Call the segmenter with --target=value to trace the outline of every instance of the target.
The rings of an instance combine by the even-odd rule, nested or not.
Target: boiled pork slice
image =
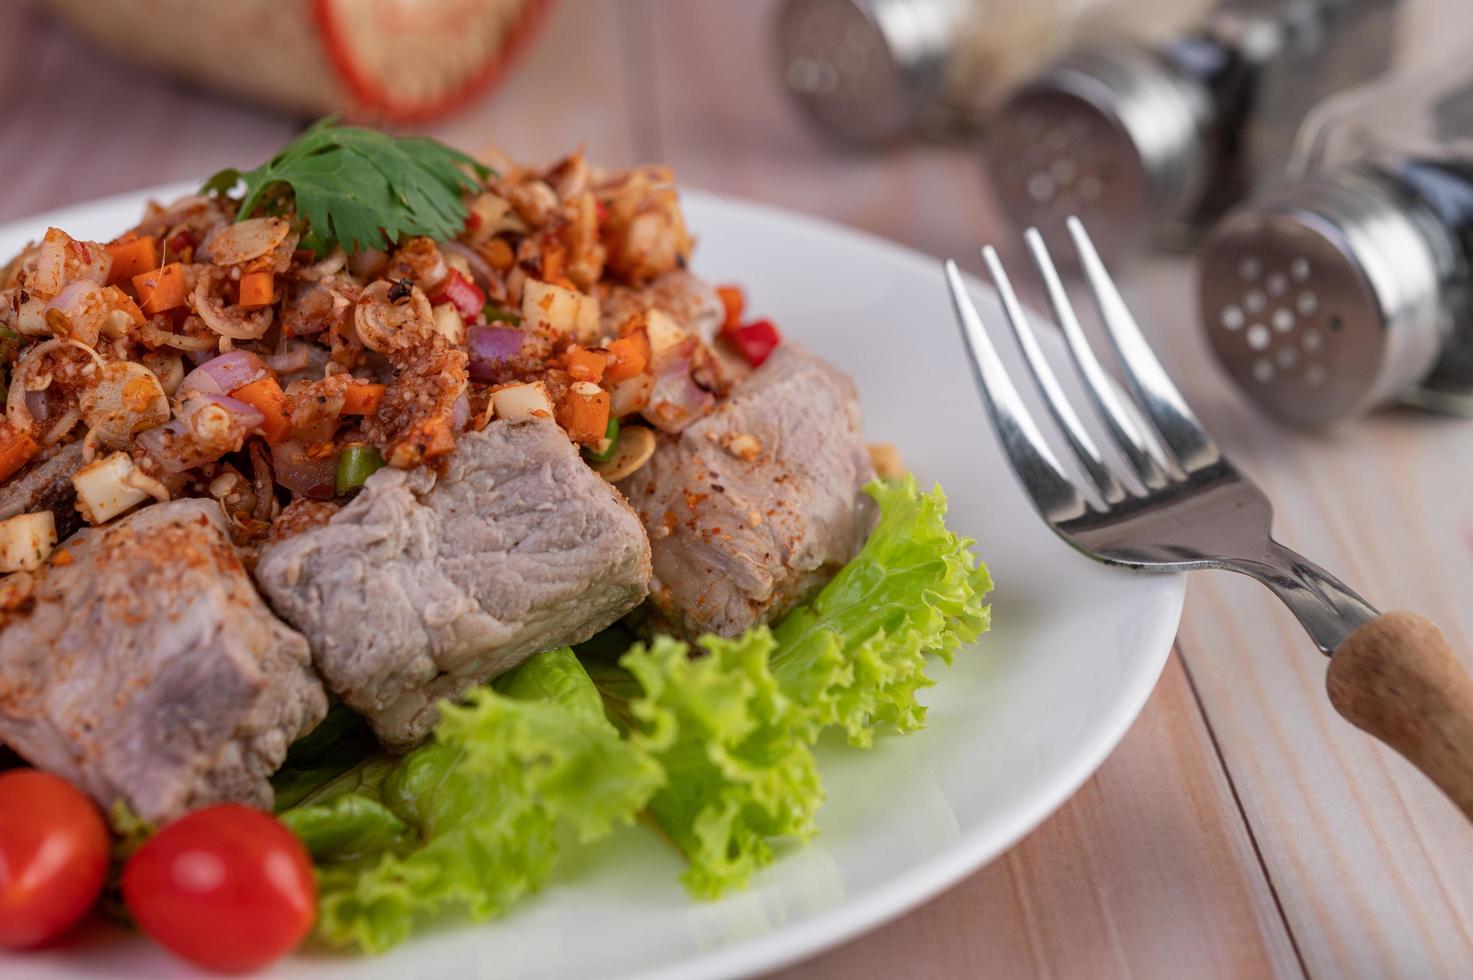
[[[428,735],[437,717],[435,703],[509,669],[536,652],[587,639],[634,608],[647,594],[650,569],[649,543],[636,516],[619,494],[589,469],[561,429],[548,419],[496,420],[484,430],[462,436],[442,475],[425,468],[409,471],[385,468],[371,476],[357,498],[322,524],[266,546],[256,568],[257,581],[279,613],[309,637],[317,667],[331,689],[368,720],[385,746],[403,749]]]
[[[196,807],[226,800],[270,808],[273,794],[266,778],[281,765],[289,744],[321,721],[327,706],[324,689],[312,671],[307,641],[272,615],[256,591],[227,536],[221,508],[214,501],[191,499],[153,505],[111,524],[77,533],[38,576],[31,605],[0,630],[0,740],[37,766],[68,778],[107,809],[120,799],[147,821],[164,821]]]
[[[82,467],[83,445],[79,441],[62,447],[50,456],[32,463],[0,487],[0,520],[28,513],[50,510],[53,514],[59,539],[65,539],[83,523],[75,508],[75,490],[70,478]]]
[[[871,501],[860,490],[875,475],[863,440],[856,388],[845,374],[791,342],[779,348],[715,409],[676,435],[663,435],[648,464],[620,484],[650,533],[654,570],[650,603],[641,614],[643,625],[692,637],[707,632],[731,636],[776,617],[811,594],[857,553],[873,520]]]
[[[723,323],[725,312],[723,303],[713,287],[689,271],[673,270],[656,277],[648,283],[640,286],[614,285],[599,305],[603,333],[617,336],[619,327],[630,317],[655,309],[666,313],[686,330],[698,335],[707,343],[713,343]]]

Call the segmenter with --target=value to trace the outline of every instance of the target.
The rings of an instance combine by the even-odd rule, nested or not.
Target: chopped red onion
[[[263,414],[253,406],[225,395],[212,394],[201,400],[200,404],[193,409],[197,411],[206,404],[212,404],[224,409],[232,415],[247,429],[255,429],[264,424],[265,418]],[[186,412],[189,408],[191,403],[186,404]]]
[[[165,472],[175,474],[213,461],[228,453],[239,449],[245,434],[260,427],[264,422],[264,416],[252,406],[222,394],[204,394],[197,391],[182,405],[179,415],[164,424],[140,433],[136,438],[137,443],[156,460]],[[196,414],[208,407],[218,407],[232,416],[222,431],[211,438],[201,438],[196,429]]]
[[[189,373],[181,383],[177,395],[182,398],[194,392],[210,395],[221,395],[230,393],[267,375],[267,369],[260,357],[250,351],[234,350],[208,360]]]
[[[472,325],[467,332],[467,345],[469,352],[469,375],[472,380],[487,382],[495,380],[496,371],[503,364],[517,355],[521,350],[525,335],[520,328],[512,327],[481,325]]]
[[[272,465],[276,481],[297,495],[317,499],[328,499],[334,496],[337,461],[337,453],[327,453],[324,458],[314,458],[308,454],[308,447],[300,443],[288,440],[277,444],[271,449]]]
[[[457,433],[464,430],[469,417],[470,406],[466,392],[462,391],[453,404],[452,411],[453,428]]]
[[[51,407],[49,398],[46,390],[27,390],[24,395],[26,408],[34,419],[41,421],[49,420],[51,413]]]
[[[458,241],[451,240],[439,243],[440,250],[447,255],[455,255],[464,259],[471,272],[476,285],[485,291],[495,277],[491,267],[480,254],[468,246]]]
[[[644,418],[661,430],[674,433],[682,430],[708,411],[715,401],[711,393],[699,387],[691,377],[691,365],[699,342],[698,338],[691,337],[661,352],[654,358],[655,378],[648,402],[641,412]]]
[[[137,444],[155,460],[165,472],[172,474],[181,472],[203,461],[196,461],[191,458],[194,454],[189,440],[183,438],[188,430],[188,423],[182,418],[173,418],[168,422],[138,434],[135,438]]]

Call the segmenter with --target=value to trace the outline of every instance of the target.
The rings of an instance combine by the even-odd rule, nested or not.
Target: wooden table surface
[[[791,968],[791,977],[1013,977],[1473,976],[1473,831],[1410,766],[1339,720],[1323,697],[1324,664],[1286,610],[1258,585],[1218,573],[1194,576],[1177,645],[1154,696],[1119,748],[1069,803],[1014,849],[945,894],[870,935]],[[685,183],[812,212],[978,268],[975,246],[1003,233],[983,196],[975,161],[959,147],[919,146],[875,157],[841,154],[815,138],[783,105],[768,61],[770,0],[563,0],[551,18],[549,34],[500,93],[430,131],[470,150],[494,141],[529,159],[551,159],[580,142],[594,159],[615,167],[653,159],[670,163]],[[1461,652],[1473,648],[1473,424],[1391,412],[1328,436],[1279,431],[1251,411],[1212,368],[1195,320],[1191,267],[1179,259],[1155,259],[1132,273],[1126,294],[1203,420],[1276,502],[1280,537],[1346,577],[1383,608],[1415,608],[1439,622]],[[65,34],[41,13],[10,3],[0,47],[0,220],[265,158],[303,123],[192,91],[124,66]],[[1470,35],[1465,0],[1426,0],[1412,10],[1415,61],[1458,49],[1457,18]]]

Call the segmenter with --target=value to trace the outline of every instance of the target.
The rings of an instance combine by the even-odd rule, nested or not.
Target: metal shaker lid
[[[1372,175],[1346,171],[1292,184],[1232,212],[1211,232],[1199,256],[1199,300],[1203,327],[1221,364],[1256,405],[1280,420],[1296,426],[1318,426],[1366,412],[1407,392],[1434,367],[1446,325],[1441,311],[1439,254],[1427,225],[1389,183]]]
[[[855,144],[872,145],[898,140],[914,133],[927,107],[939,94],[956,22],[961,16],[958,0],[785,0],[776,20],[778,58],[784,85],[799,107],[828,133]]]
[[[1107,250],[1138,247],[1166,222],[1186,217],[1200,198],[1207,168],[1204,129],[1211,103],[1198,82],[1176,71],[1149,50],[1133,46],[1113,45],[1075,50],[1020,88],[1006,101],[989,127],[983,147],[989,176],[1000,204],[1019,227],[1037,227],[1046,234],[1062,227],[1065,218],[1075,214],[1088,225]]]

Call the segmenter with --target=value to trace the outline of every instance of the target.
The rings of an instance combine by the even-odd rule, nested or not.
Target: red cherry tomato
[[[20,769],[0,773],[0,947],[19,949],[40,945],[64,933],[88,912],[103,887],[109,859],[109,837],[100,813],[90,799],[63,779],[36,770]]]
[[[304,846],[284,825],[266,813],[231,803],[197,810],[160,829],[125,865],[121,883],[126,904],[140,927],[172,952],[207,969],[243,973],[263,967],[293,949],[309,931],[315,917],[316,895],[310,860]]]

